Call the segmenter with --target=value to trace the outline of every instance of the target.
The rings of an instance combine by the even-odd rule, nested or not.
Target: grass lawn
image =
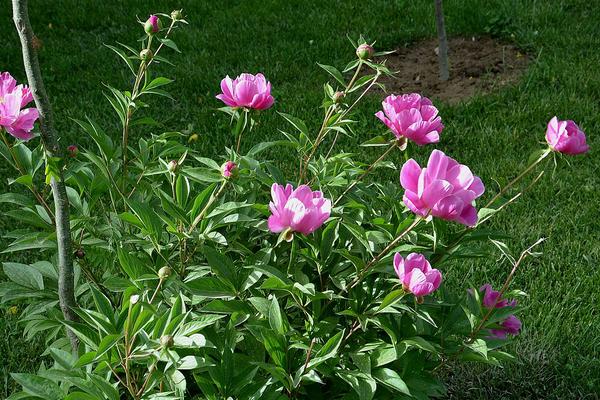
[[[529,51],[533,58],[530,68],[517,86],[455,106],[438,104],[446,127],[438,147],[472,168],[487,184],[488,198],[495,188],[517,174],[523,167],[530,153],[543,141],[546,122],[553,116],[576,120],[587,133],[592,152],[586,157],[569,158],[570,166],[564,162],[492,224],[515,238],[509,242],[518,253],[541,236],[549,238],[543,246],[544,256],[526,263],[517,275],[514,285],[530,294],[522,318],[525,330],[513,347],[520,360],[501,369],[462,367],[449,376],[451,397],[458,398],[580,398],[600,392],[599,258],[600,246],[598,155],[600,120],[600,9],[583,0],[447,0],[445,6],[448,35],[479,35],[488,27],[501,30]],[[41,61],[46,86],[52,100],[63,145],[89,142],[68,118],[89,115],[117,138],[119,134],[116,117],[102,94],[102,81],[123,89],[132,86],[123,67],[112,52],[102,45],[117,41],[132,44],[143,34],[135,15],[144,20],[150,12],[169,12],[174,8],[184,8],[191,26],[173,36],[183,54],[169,57],[177,66],[166,75],[177,80],[169,89],[177,101],[162,100],[154,116],[168,130],[184,130],[191,124],[200,137],[195,145],[209,156],[223,153],[223,145],[231,145],[227,117],[215,110],[220,104],[215,98],[222,76],[261,71],[271,80],[277,101],[274,108],[302,118],[316,131],[322,117],[319,108],[325,74],[315,62],[343,67],[354,55],[345,35],[377,40],[377,49],[389,49],[434,35],[433,1],[331,0],[278,1],[274,0],[216,1],[136,1],[30,0],[30,18],[42,42]],[[36,370],[43,345],[25,342],[5,306],[0,309],[0,397],[4,397],[13,387],[7,372]],[[502,283],[509,266],[492,259],[445,266],[448,285],[457,285],[464,281]],[[24,78],[20,49],[7,0],[0,9],[0,71],[10,71],[19,81]],[[356,138],[346,139],[339,147],[355,152],[356,144],[386,129],[372,114],[378,110],[381,97],[373,96],[363,103]],[[247,138],[246,144],[282,137],[277,130],[285,124],[273,110],[263,114],[260,125]],[[12,229],[14,221],[0,219],[0,234]],[[413,155],[422,162],[433,147],[421,148]],[[5,166],[0,166],[2,192],[7,191]],[[293,155],[279,152],[283,163]],[[397,181],[396,171],[386,176]],[[371,159],[375,153],[368,152],[364,159]]]

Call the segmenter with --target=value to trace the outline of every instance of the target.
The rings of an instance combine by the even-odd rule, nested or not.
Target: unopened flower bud
[[[79,259],[83,259],[85,257],[85,253],[83,249],[79,248],[81,249],[76,250],[75,255],[75,257]]]
[[[139,55],[140,57],[143,61],[147,61],[151,60],[153,56],[153,52],[149,49],[142,49]]]
[[[158,32],[162,27],[162,23],[160,19],[155,15],[150,15],[150,16],[146,22],[145,21],[144,28],[145,32],[150,36]]]
[[[179,10],[173,10],[171,13],[171,18],[176,21],[184,18],[183,14],[183,10],[181,9]]]
[[[136,304],[139,300],[140,296],[138,295],[131,295],[129,301],[130,299],[130,304],[132,305]]]
[[[175,173],[178,167],[178,162],[175,160],[173,160],[168,163],[167,168],[168,172],[173,173]]]
[[[199,136],[199,135],[195,133],[191,135],[190,136],[188,140],[188,142],[193,142],[198,140]]]
[[[160,342],[161,346],[165,348],[169,348],[173,346],[174,342],[173,336],[169,335],[163,335],[162,337],[161,335]]]
[[[372,46],[365,43],[358,46],[357,50],[356,48],[356,53],[358,57],[362,60],[366,60],[371,58],[372,57],[374,53],[374,49]]]
[[[345,93],[341,91],[338,91],[334,93],[333,97],[333,101],[337,104],[341,103],[343,100],[345,96]]]
[[[77,156],[79,151],[77,146],[75,145],[71,145],[67,147],[67,152],[69,157],[74,158]]]
[[[237,177],[238,171],[238,169],[237,164],[232,161],[227,161],[227,162],[223,164],[221,168],[222,176],[227,179],[233,178]]]
[[[165,266],[161,268],[160,268],[158,272],[158,277],[161,279],[165,279],[170,276],[172,271],[170,267]]]

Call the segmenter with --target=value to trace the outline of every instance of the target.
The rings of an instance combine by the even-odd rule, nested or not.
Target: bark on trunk
[[[442,0],[434,0],[435,4],[435,14],[437,31],[438,35],[439,45],[438,50],[438,54],[440,73],[440,79],[443,81],[447,81],[449,78],[448,53],[448,46],[443,11]]]
[[[39,112],[39,119],[42,142],[46,151],[50,157],[61,157],[62,152],[59,146],[57,135],[54,128],[51,106],[44,87],[37,54],[36,41],[29,19],[28,13],[27,0],[12,0],[13,19],[21,41],[23,60],[29,85],[37,108]],[[69,321],[77,321],[77,315],[73,310],[76,306],[74,290],[73,255],[70,228],[69,203],[61,171],[59,171],[59,180],[52,178],[51,185],[55,208],[55,220],[58,250],[58,266],[59,270],[58,287],[60,307],[65,319]],[[78,350],[78,337],[68,328],[67,331],[74,352]]]

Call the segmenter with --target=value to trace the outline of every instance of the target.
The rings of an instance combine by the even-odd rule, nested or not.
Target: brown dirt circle
[[[440,81],[437,51],[437,39],[428,39],[400,49],[382,58],[387,60],[386,64],[391,71],[395,72],[394,77],[386,77],[382,80],[387,92],[396,94],[416,92],[428,97],[453,104],[466,100],[477,94],[487,93],[504,86],[516,83],[523,74],[529,62],[528,56],[518,50],[514,45],[504,44],[490,37],[475,37],[465,38],[459,37],[449,39],[449,48],[448,55],[450,67],[450,79],[445,82]]]

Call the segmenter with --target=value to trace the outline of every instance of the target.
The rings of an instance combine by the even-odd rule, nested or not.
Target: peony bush
[[[29,89],[6,72],[1,74],[0,95],[1,155],[15,171],[11,192],[0,195],[0,201],[11,205],[4,215],[19,221],[6,252],[26,252],[32,263],[5,262],[2,267],[10,280],[0,285],[2,302],[22,305],[20,317],[27,337],[44,336],[51,362],[43,362],[37,374],[12,374],[24,390],[11,399],[291,399],[345,399],[432,398],[445,394],[441,372],[465,361],[499,365],[515,358],[503,349],[523,328],[518,316],[525,294],[509,286],[519,267],[542,240],[513,256],[502,240],[503,235],[481,226],[520,197],[523,191],[541,178],[548,155],[586,153],[585,133],[572,121],[550,120],[546,136],[548,147],[532,155],[522,173],[496,192],[467,166],[435,148],[424,166],[406,156],[412,147],[444,142],[442,117],[430,99],[414,93],[387,96],[376,115],[383,123],[381,134],[362,145],[381,148],[381,156],[368,165],[362,162],[360,147],[349,153],[338,149],[339,137],[352,134],[362,99],[388,74],[384,55],[361,38],[353,44],[356,56],[343,70],[319,64],[332,80],[324,84],[323,117],[318,126],[287,114],[271,93],[271,83],[260,73],[222,79],[215,103],[231,121],[230,145],[220,154],[206,154],[190,132],[161,131],[146,100],[152,96],[172,97],[165,89],[173,80],[156,74],[155,65],[169,66],[168,56],[180,51],[172,38],[187,23],[179,9],[169,14],[153,14],[143,24],[141,49],[125,45],[109,46],[131,74],[133,87],[119,89],[106,82],[106,97],[115,111],[120,130],[85,118],[74,120],[93,145],[64,143],[65,157],[49,160],[35,128],[38,110],[28,105],[32,99]],[[56,223],[45,181],[55,168],[61,169],[69,201],[71,238],[74,256],[74,319],[59,308]],[[490,283],[474,282],[472,287],[446,287],[443,277],[454,273],[453,260],[494,256],[511,271]],[[245,141],[263,112],[274,113],[278,108],[281,137],[251,146]],[[289,148],[296,153],[296,165],[264,157],[266,149]],[[389,181],[374,172],[379,167],[392,168],[399,178]],[[66,332],[76,335],[75,346]],[[491,199],[482,207],[481,196]]]

